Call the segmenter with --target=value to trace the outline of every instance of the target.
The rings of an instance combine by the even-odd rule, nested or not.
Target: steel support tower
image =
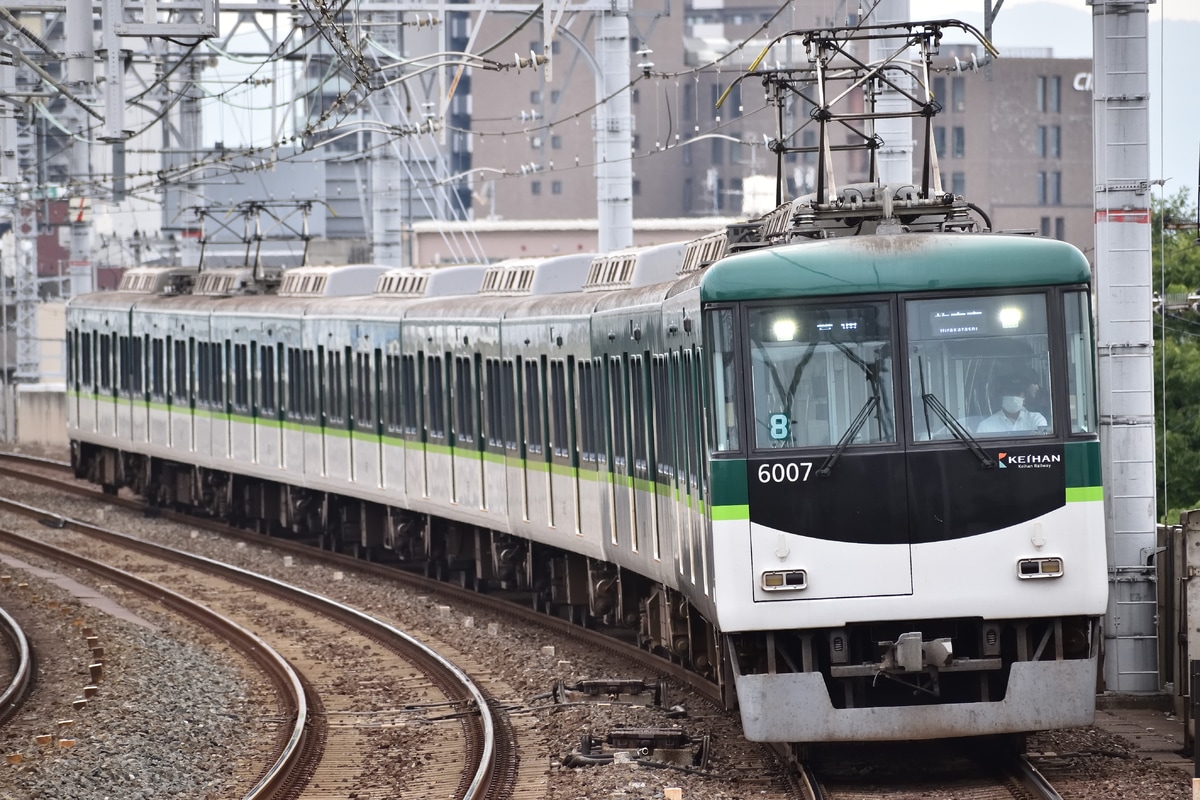
[[[1156,544],[1156,495],[1152,313],[1151,226],[1149,163],[1148,0],[1089,0],[1093,13],[1094,75],[1095,292],[1101,444],[1104,463],[1104,489],[1108,523],[1106,534],[1110,572],[1110,601],[1105,623],[1104,682],[1109,692],[1159,692],[1157,657],[1155,568],[1152,563]]]

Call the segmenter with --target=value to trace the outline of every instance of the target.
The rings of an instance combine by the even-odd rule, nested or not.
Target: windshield
[[[931,407],[938,402],[968,432],[976,437],[1050,435],[1053,429],[1048,347],[1046,298],[1043,293],[999,296],[907,301],[906,316],[909,339],[909,372],[914,436],[916,440],[947,439],[956,435]]]
[[[895,441],[890,310],[885,302],[869,302],[835,307],[781,306],[753,309],[748,314],[752,371],[754,444],[758,449],[834,446],[848,433],[852,434],[845,444],[869,444]]]

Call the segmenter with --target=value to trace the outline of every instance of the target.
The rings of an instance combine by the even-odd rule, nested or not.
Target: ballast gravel
[[[265,689],[196,630],[138,605],[137,613],[157,626],[157,630],[103,613],[39,578],[26,575],[27,589],[0,586],[0,604],[24,623],[46,630],[39,669],[40,690],[50,698],[23,710],[17,722],[0,732],[0,799],[125,800],[235,798],[260,766],[247,756],[255,744],[246,728]],[[318,550],[312,559],[284,559],[265,539],[262,546],[235,544],[210,534],[24,485],[3,488],[29,504],[190,551],[297,584],[373,614],[437,646],[487,663],[512,695],[500,697],[514,715],[534,718],[545,752],[522,753],[544,772],[544,798],[663,798],[667,787],[679,788],[685,800],[776,800],[788,796],[758,749],[742,740],[738,723],[694,697],[671,698],[687,710],[684,717],[671,717],[662,709],[596,705],[555,708],[544,697],[557,682],[610,677],[651,677],[629,673],[629,667],[490,614],[486,608],[456,609],[379,579],[322,564]],[[1079,770],[1096,774],[1097,787],[1063,792],[1066,798],[1118,797],[1133,800],[1161,800],[1190,797],[1190,778],[1180,768],[1140,759],[1117,738],[1091,728],[1030,736],[1030,748],[1070,754]],[[611,727],[676,726],[713,741],[707,772],[652,768],[625,762],[570,770],[562,765],[586,733],[601,735]],[[82,711],[72,707],[89,681],[90,654],[82,629],[93,627],[105,649],[104,677]],[[407,741],[419,735],[420,725],[380,732],[374,743],[378,758],[404,762]],[[44,729],[55,736],[55,746],[36,745],[31,731]],[[0,526],[25,530],[31,523],[0,514]],[[114,587],[99,587],[102,592],[121,601]],[[59,747],[56,739],[70,737],[75,746]],[[56,730],[57,720],[74,719],[73,725]],[[5,757],[22,753],[19,764]]]

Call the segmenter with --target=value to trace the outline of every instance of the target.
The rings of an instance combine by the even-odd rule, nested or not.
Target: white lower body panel
[[[736,677],[736,689],[746,738],[752,741],[811,742],[849,742],[924,739],[1000,734],[1091,725],[1095,712],[1096,658],[1079,660],[1026,662],[1012,664],[1006,696],[1003,701],[899,707],[835,709],[830,701],[824,677],[819,673],[757,674]]]

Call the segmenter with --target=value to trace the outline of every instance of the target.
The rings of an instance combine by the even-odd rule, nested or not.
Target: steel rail
[[[310,721],[308,698],[298,675],[285,658],[258,636],[229,619],[186,597],[159,585],[117,568],[88,559],[61,548],[6,530],[0,530],[0,540],[39,555],[103,577],[113,583],[140,594],[218,633],[261,667],[293,710],[293,724],[279,756],[247,794],[243,800],[264,800],[273,796],[283,787],[302,755]],[[32,507],[23,506],[41,516],[62,518]],[[24,505],[2,500],[1,505],[6,508]]]
[[[0,695],[0,725],[5,722],[17,713],[25,697],[33,676],[33,654],[28,640],[20,624],[2,608],[0,608],[0,634],[11,643],[16,656],[16,667],[13,678],[9,685]]]
[[[57,527],[74,530],[99,539],[141,552],[183,563],[195,568],[230,576],[246,585],[297,601],[311,609],[361,630],[369,629],[372,637],[395,650],[394,641],[402,642],[404,647],[421,655],[422,666],[447,697],[469,706],[471,713],[464,717],[463,723],[468,743],[478,748],[479,753],[472,753],[479,760],[461,796],[465,800],[483,800],[488,794],[496,768],[498,755],[495,741],[496,723],[491,705],[481,689],[461,669],[429,647],[408,634],[361,611],[323,596],[266,576],[209,558],[123,534],[22,503],[0,498],[0,507],[28,516],[53,519]],[[144,507],[139,502],[106,496],[104,500],[135,508]],[[196,518],[178,514],[178,520],[196,526]],[[51,479],[45,479],[52,485],[66,489],[74,488]],[[296,552],[312,556],[312,547],[303,547]],[[40,476],[17,475],[41,483]],[[471,719],[480,727],[478,731],[471,730]],[[352,566],[359,567],[363,562],[351,559]],[[389,575],[403,574],[392,570]]]
[[[1014,758],[1014,762],[1011,768],[1014,775],[1027,790],[1036,795],[1039,800],[1063,800],[1061,795],[1029,760],[1026,756],[1020,755]]]

